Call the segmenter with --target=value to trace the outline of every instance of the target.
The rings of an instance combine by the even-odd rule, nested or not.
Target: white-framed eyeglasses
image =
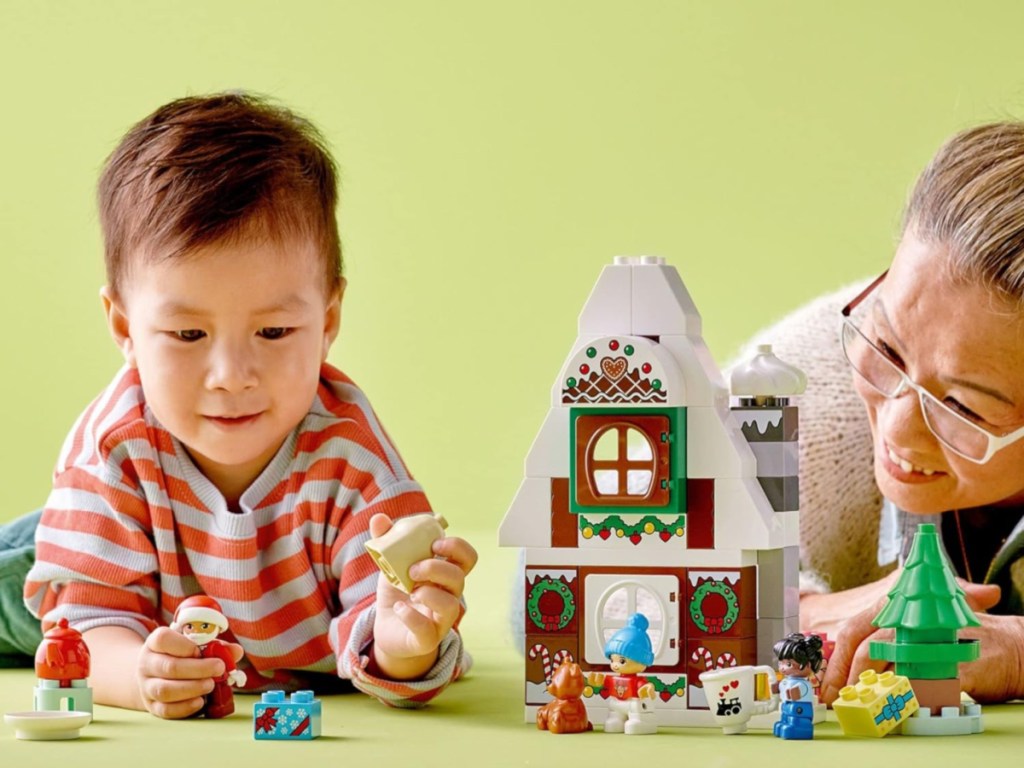
[[[843,350],[849,364],[865,383],[887,398],[898,398],[910,391],[917,392],[921,410],[926,426],[941,443],[959,456],[978,464],[986,463],[998,451],[1024,438],[1024,426],[1004,435],[993,434],[952,409],[923,387],[915,382],[873,343],[861,331],[850,317],[851,312],[885,279],[886,271],[843,309],[841,338]]]

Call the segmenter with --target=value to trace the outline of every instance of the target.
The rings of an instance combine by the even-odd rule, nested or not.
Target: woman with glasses
[[[807,579],[801,593],[801,626],[806,631],[826,631],[838,642],[824,679],[822,697],[829,702],[864,669],[885,666],[868,659],[868,641],[876,630],[870,625],[897,576],[885,571],[905,556],[918,522],[935,522],[971,605],[981,613],[982,626],[961,635],[981,638],[982,660],[961,667],[963,689],[983,703],[1024,697],[1024,326],[1024,122],[981,126],[953,137],[938,153],[917,181],[905,214],[902,237],[889,269],[840,310],[836,297],[823,298],[761,335],[773,341],[779,354],[808,373],[808,395],[801,403],[801,554]],[[840,344],[832,335],[840,324]]]

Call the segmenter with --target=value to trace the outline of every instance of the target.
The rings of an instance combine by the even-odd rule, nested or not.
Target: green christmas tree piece
[[[962,589],[957,582],[952,568],[940,545],[934,524],[920,524],[902,573],[894,588],[888,594],[889,600],[872,622],[875,627],[895,629],[895,641],[871,641],[868,653],[873,660],[894,662],[896,674],[918,679],[948,679],[958,677],[957,663],[976,660],[980,654],[980,647],[977,640],[958,640],[957,632],[964,627],[980,625],[980,621],[967,603]]]

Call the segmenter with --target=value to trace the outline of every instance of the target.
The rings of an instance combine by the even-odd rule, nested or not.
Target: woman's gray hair
[[[944,144],[918,179],[904,215],[904,228],[926,243],[944,246],[948,249],[950,273],[958,279],[986,286],[1014,304],[1024,306],[1024,122],[1001,122],[975,127],[955,135]]]

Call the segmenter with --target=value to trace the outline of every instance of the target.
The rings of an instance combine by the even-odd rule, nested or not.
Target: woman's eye
[[[288,335],[292,329],[281,327],[267,327],[259,330],[259,335],[264,338],[270,340],[275,340],[280,339]]]
[[[204,331],[196,329],[185,329],[187,330],[175,331],[174,330],[173,335],[180,340],[187,342],[192,342],[200,340],[206,335]]]
[[[943,401],[950,409],[973,422],[984,422],[985,420],[979,415],[952,397],[946,397]]]
[[[885,342],[879,339],[875,341],[877,348],[882,352],[884,356],[900,368],[904,368],[904,363],[900,355],[891,347]]]

